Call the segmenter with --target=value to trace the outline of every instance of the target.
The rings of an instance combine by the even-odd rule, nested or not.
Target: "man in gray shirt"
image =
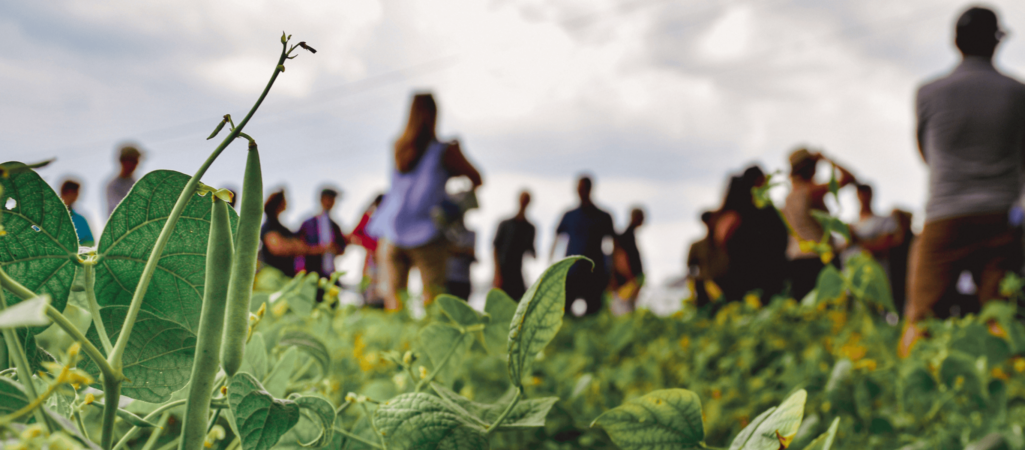
[[[136,181],[134,174],[139,164],[142,154],[134,145],[123,145],[119,151],[119,157],[120,169],[119,174],[108,183],[106,187],[106,205],[109,216],[134,185]]]
[[[917,96],[917,136],[920,151],[929,168],[929,184],[925,226],[912,252],[908,282],[908,302],[905,309],[907,323],[898,352],[904,357],[922,333],[914,324],[932,313],[934,304],[953,288],[961,271],[969,270],[977,284],[980,303],[999,297],[999,283],[1007,272],[1021,267],[1022,255],[1021,235],[1008,224],[1008,211],[1017,201],[1022,187],[1025,152],[1025,85],[996,71],[992,62],[993,52],[1004,35],[992,10],[975,7],[964,12],[957,21],[955,42],[964,59],[951,73],[921,87]]]

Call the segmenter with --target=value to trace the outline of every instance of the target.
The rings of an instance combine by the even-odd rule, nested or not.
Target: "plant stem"
[[[507,407],[495,421],[487,430],[486,434],[490,435],[492,433],[498,429],[501,424],[508,416],[512,411],[519,401],[522,395],[522,387],[519,387],[516,394],[513,399]]]
[[[75,423],[83,437],[91,441],[87,429],[81,416],[81,412],[76,409],[73,413],[73,418],[75,419]]]
[[[81,344],[83,352],[97,365],[103,377],[121,378],[121,374],[115,372],[104,357],[100,350],[96,348],[94,344],[85,337],[78,328],[52,306],[47,306],[46,313],[48,317],[71,337]]]
[[[104,401],[102,427],[101,444],[102,448],[108,450],[112,449],[114,434],[114,428],[120,397],[120,379],[109,377],[103,377],[104,391]]]
[[[14,329],[8,328],[4,328],[1,333],[7,346],[10,357],[14,361],[17,372],[18,378],[30,400],[30,403],[35,403],[39,398],[38,394],[32,381],[31,368],[29,364],[22,345]],[[52,432],[49,422],[43,411],[39,409],[33,410],[37,423],[43,424],[46,428],[48,432]],[[0,289],[0,311],[6,310],[7,306],[5,295],[2,289]],[[5,274],[1,269],[0,274]]]
[[[306,365],[305,363],[288,382],[289,384],[293,384],[301,379],[306,373],[316,362],[312,357],[308,359]]]
[[[46,392],[32,400],[29,404],[22,408],[7,415],[0,417],[0,424],[9,424],[31,413],[37,413],[37,422],[39,419],[38,414],[42,414],[41,406],[56,390],[61,384],[56,382],[49,386]],[[43,420],[42,423],[49,427],[49,423]],[[28,383],[32,383],[30,379]]]
[[[175,439],[161,447],[157,450],[169,450],[173,449],[177,447],[180,440],[180,438],[175,438]]]
[[[369,446],[380,449],[382,448],[381,445],[362,438],[345,430],[341,428],[335,427],[333,430],[349,438]]]
[[[144,420],[149,421],[158,415],[175,407],[185,404],[187,400],[183,399],[182,400],[178,400],[167,403],[159,407],[144,417]],[[113,450],[119,450],[125,446],[129,440],[139,433],[142,429],[138,427],[132,427],[119,441]]]
[[[373,415],[369,411],[364,402],[360,402],[359,404],[363,410],[365,415],[369,422],[375,434],[379,437],[380,441],[380,448],[383,450],[387,450],[387,446],[385,440],[385,438],[378,429],[373,419]]]
[[[162,434],[167,423],[170,417],[170,413],[169,411],[162,414],[159,422],[157,427],[153,430],[142,450],[151,450],[156,444]]]
[[[420,392],[424,386],[430,383],[445,366],[447,364],[451,357],[460,346],[462,339],[466,338],[465,330],[458,340],[443,357],[436,367],[431,372],[426,378],[417,383],[415,392]]]
[[[120,370],[122,364],[121,357],[125,350],[135,321],[142,306],[142,302],[163,251],[186,205],[195,191],[201,178],[221,153],[239,134],[263,102],[279,74],[287,57],[286,44],[282,44],[282,51],[269,81],[257,101],[242,121],[228,135],[200,167],[183,189],[156,241],[141,275],[123,324],[122,329],[110,355],[107,359],[115,369]]]
[[[97,301],[94,290],[95,280],[95,261],[84,261],[83,265],[85,281],[85,291],[87,299],[88,307],[105,353],[110,354],[112,350],[112,346],[104,324],[100,315],[100,308]]]

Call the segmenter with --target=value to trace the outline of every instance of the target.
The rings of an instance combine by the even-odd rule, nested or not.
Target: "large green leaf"
[[[278,440],[299,421],[300,407],[293,401],[273,398],[257,380],[247,373],[236,373],[228,387],[228,403],[233,414],[244,450],[267,450],[274,447]]]
[[[0,416],[8,415],[28,405],[29,401],[22,387],[14,381],[5,377],[0,377]]]
[[[283,396],[287,390],[288,382],[293,372],[298,369],[297,365],[299,358],[298,348],[291,346],[283,353],[278,361],[264,379],[264,383],[267,391],[276,396]]]
[[[639,398],[632,399],[621,405],[600,415],[591,425],[599,425],[605,430],[616,445],[627,450],[697,449],[704,438],[704,430],[700,400],[695,393],[682,389],[667,389],[652,392]]]
[[[892,296],[892,292],[888,276],[884,269],[870,256],[866,252],[852,258],[848,262],[851,284],[854,290],[859,293],[865,301],[875,304],[879,307],[888,311],[895,312],[896,310]]]
[[[567,272],[573,264],[580,260],[588,260],[580,255],[563,259],[549,267],[524,295],[519,304],[511,321],[508,340],[509,358],[509,374],[514,384],[520,387],[523,377],[529,374],[536,355],[554,338],[562,324],[565,305],[565,293]]]
[[[252,374],[258,379],[264,379],[269,371],[269,365],[266,345],[262,332],[254,332],[249,341],[245,346],[244,358],[240,370]]]
[[[450,325],[434,322],[423,328],[420,332],[418,341],[421,348],[427,355],[434,370],[442,369],[438,372],[440,380],[447,384],[453,383],[455,374],[460,370],[463,357],[473,344],[473,336],[468,333],[464,334],[458,329]],[[450,352],[453,354],[449,357],[444,367],[440,366]]]
[[[283,347],[295,346],[301,351],[305,352],[311,356],[320,365],[322,374],[327,374],[330,367],[330,356],[327,348],[323,342],[311,334],[300,330],[291,330],[284,333],[279,339],[278,346]]]
[[[129,305],[146,263],[158,237],[175,203],[190,177],[179,172],[159,170],[147,174],[137,182],[129,193],[113,212],[104,229],[98,247],[99,259],[96,270],[95,293],[100,306]],[[143,301],[142,310],[150,312],[164,320],[171,321],[194,334],[198,329],[205,274],[205,259],[212,205],[210,198],[193,194],[186,206],[161,256]],[[233,232],[237,226],[238,217],[234,209],[229,209],[229,218]],[[118,329],[107,328],[108,333]],[[224,268],[227,277],[229,268]]]
[[[836,436],[840,419],[838,416],[833,421],[828,430],[813,441],[804,449],[806,450],[829,450],[832,446]]]
[[[821,301],[832,300],[838,298],[844,293],[845,287],[845,281],[841,273],[831,264],[827,264],[821,271],[818,276],[816,285],[817,297],[817,301]]]
[[[488,404],[474,402],[458,394],[439,383],[432,383],[432,387],[442,401],[447,403],[457,411],[465,411],[485,424],[493,424],[514,398],[518,389],[512,386],[506,393],[494,403]],[[552,407],[560,399],[557,397],[548,397],[537,399],[522,399],[513,408],[498,429],[541,427],[545,425],[545,420]]]
[[[282,296],[276,300],[284,300],[295,313],[303,317],[307,317],[311,314],[316,302],[317,287],[319,279],[319,274],[315,273],[304,274],[300,273],[284,288],[280,291]]]
[[[194,333],[175,322],[166,320],[146,311],[140,311],[131,337],[128,342],[122,358],[124,375],[129,379],[121,384],[122,393],[129,397],[151,403],[161,403],[170,399],[172,394],[182,388],[188,383],[195,352],[196,338]],[[107,306],[100,309],[100,315],[112,341],[117,340],[128,309],[128,306]],[[98,380],[100,372],[91,359],[84,359],[80,364],[82,368],[92,375]],[[99,348],[101,344],[95,326],[91,326],[86,337]]]
[[[503,291],[497,289],[493,289],[488,292],[484,310],[491,318],[484,331],[485,346],[489,353],[508,357],[509,333],[510,324],[517,308],[516,302]]]
[[[792,394],[777,407],[759,416],[740,433],[730,446],[730,450],[777,450],[788,445],[796,434],[802,421],[807,392],[802,389]]]
[[[334,423],[336,415],[333,405],[327,400],[321,397],[315,396],[300,396],[294,400],[301,410],[301,412],[319,426],[320,430],[320,434],[313,440],[307,443],[300,442],[302,446],[320,448],[326,446],[331,443],[334,437]]]
[[[7,328],[43,327],[49,324],[51,320],[45,315],[46,307],[50,302],[49,295],[45,294],[23,301],[0,312],[0,329]]]
[[[487,319],[478,312],[468,305],[466,301],[447,294],[442,294],[435,300],[441,308],[445,315],[458,325],[465,327],[473,325],[487,323]]]
[[[433,450],[437,449],[466,450],[488,449],[489,444],[483,429],[450,411],[444,403],[435,397],[421,393],[408,393],[396,397],[382,404],[374,414],[374,421],[378,429],[387,441],[389,449],[404,450]]]
[[[74,278],[79,242],[69,212],[57,194],[38,174],[31,170],[20,170],[10,173],[9,177],[0,176],[0,204],[4,234],[0,236],[0,268],[27,288],[38,294],[49,294],[54,308],[62,312],[67,301]],[[14,305],[22,300],[5,290],[8,305]],[[36,327],[35,332],[41,332],[45,327]],[[4,163],[5,166],[20,163]]]

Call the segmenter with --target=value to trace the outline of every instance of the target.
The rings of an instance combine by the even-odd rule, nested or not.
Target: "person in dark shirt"
[[[336,257],[344,253],[346,245],[346,240],[339,225],[331,217],[331,212],[339,195],[336,189],[326,188],[321,191],[320,198],[322,208],[321,213],[304,221],[300,227],[298,237],[311,246],[323,243],[327,248],[323,255],[307,257],[302,255],[296,258],[297,269],[318,273],[323,277],[329,277],[336,271],[334,261]]]
[[[578,181],[577,190],[581,206],[564,214],[556,230],[556,236],[565,235],[568,239],[565,256],[582,255],[594,262],[593,271],[590,263],[579,261],[572,266],[567,276],[566,299],[565,314],[571,314],[571,306],[576,299],[583,299],[587,305],[585,314],[590,315],[599,313],[602,305],[602,298],[609,281],[609,273],[606,262],[606,255],[603,249],[603,242],[606,237],[615,240],[616,236],[611,215],[597,207],[592,201],[591,196],[593,182],[589,176],[581,176]],[[556,239],[552,248],[552,257],[554,254]]]
[[[287,207],[284,190],[272,193],[267,199],[264,206],[265,221],[261,228],[261,247],[259,253],[259,259],[264,265],[272,267],[289,277],[296,275],[295,262],[295,256],[316,255],[323,255],[326,245],[310,246],[297,237],[297,235],[282,224],[279,219],[280,215]]]
[[[536,232],[534,225],[527,220],[525,213],[531,199],[530,192],[522,191],[519,197],[519,210],[515,216],[501,222],[498,227],[493,244],[494,265],[495,269],[493,286],[504,291],[515,300],[519,301],[526,291],[522,270],[523,256],[529,253],[531,257],[536,257],[534,244]]]

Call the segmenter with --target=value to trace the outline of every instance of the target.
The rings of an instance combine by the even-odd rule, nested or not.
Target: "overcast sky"
[[[54,185],[69,175],[85,181],[81,208],[98,234],[103,220],[102,187],[116,173],[115,147],[122,140],[138,141],[146,155],[140,170],[171,169],[192,174],[217,143],[203,140],[225,112],[241,119],[264,86],[278,55],[282,29],[320,50],[292,60],[246,131],[260,141],[266,188],[287,186],[290,205],[285,222],[294,226],[314,211],[316,188],[328,182],[345,191],[335,217],[349,230],[375,192],[386,190],[391,143],[405,123],[411,92],[428,88],[439,100],[441,137],[460,139],[465,152],[483,173],[482,208],[467,219],[478,231],[476,279],[490,282],[490,244],[497,221],[515,212],[516,192],[526,187],[535,193],[529,216],[538,227],[541,261],[526,266],[530,277],[541,273],[560,214],[574,206],[574,177],[583,170],[596,175],[595,199],[624,227],[632,204],[644,205],[650,221],[638,234],[649,279],[660,282],[683,272],[683,256],[690,242],[704,234],[697,215],[719,204],[726,175],[756,161],[771,171],[786,168],[786,155],[799,144],[819,148],[877,187],[877,209],[886,212],[896,205],[920,213],[925,197],[925,171],[913,139],[913,99],[917,84],[950,70],[959,60],[952,43],[953,21],[970,4],[959,1],[600,0],[546,1],[489,0],[211,1],[144,2],[124,1],[3,2],[0,15],[0,160],[58,160],[40,173]],[[991,1],[1010,35],[998,51],[997,68],[1016,76],[1025,75],[1025,2]],[[245,146],[237,142],[210,169],[203,182],[217,186],[240,187]],[[344,259],[343,267],[358,272],[362,255],[356,250]],[[856,205],[851,194],[841,204],[844,216],[853,217]]]

